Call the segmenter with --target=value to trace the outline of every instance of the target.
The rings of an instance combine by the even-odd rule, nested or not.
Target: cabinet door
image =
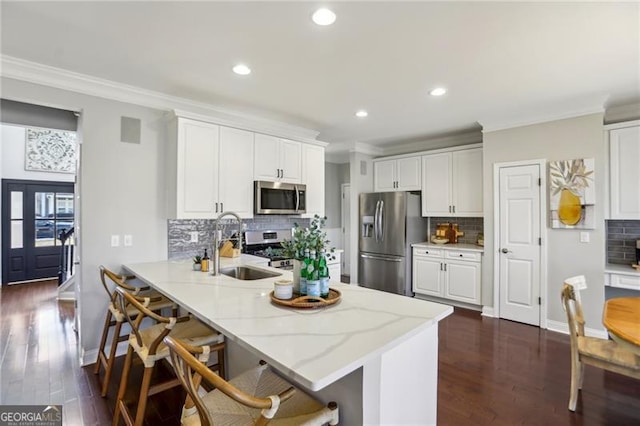
[[[437,259],[419,256],[413,256],[413,283],[412,281],[413,291],[416,293],[441,297],[443,296],[443,282],[441,269],[443,264],[441,259]]]
[[[396,160],[387,160],[383,161],[376,161],[374,164],[374,191],[378,192],[395,191],[395,176]]]
[[[479,217],[483,216],[483,178],[482,155],[482,149],[470,149],[452,153],[452,196],[453,212],[455,216]]]
[[[247,164],[247,160],[251,161],[254,156],[254,133],[247,131],[222,126],[220,130],[219,193],[219,211],[232,211],[244,218],[253,218],[253,169],[252,164]]]
[[[426,155],[422,157],[422,216],[452,216],[451,188],[451,172],[450,168],[451,158],[451,153]]]
[[[341,268],[340,263],[334,264],[336,263],[332,264],[329,264],[328,267],[330,279],[330,281],[339,282],[341,281]]]
[[[260,180],[275,181],[279,180],[280,158],[280,140],[276,137],[255,133],[254,157],[253,155],[254,180]]]
[[[281,181],[291,183],[302,183],[302,143],[283,139],[281,139],[280,152],[280,157]]]
[[[214,218],[216,214],[215,209],[215,204],[218,197],[218,186],[219,126],[192,120],[180,119],[178,123],[177,162],[176,214],[178,219],[201,219]]]
[[[403,191],[416,191],[421,190],[422,186],[421,177],[421,157],[412,157],[408,158],[402,158],[397,160],[396,170],[397,182],[397,189]]]
[[[445,292],[444,297],[455,300],[478,305],[481,303],[480,287],[481,277],[481,267],[479,263],[462,261],[458,262],[454,261],[446,261],[446,274]]]
[[[306,212],[305,217],[312,217],[316,214],[323,218],[325,211],[325,173],[324,148],[312,145],[304,145],[303,150],[303,165],[302,169],[305,176],[304,183],[306,186]]]
[[[640,219],[640,126],[610,130],[610,175],[611,219],[629,219],[636,220]]]

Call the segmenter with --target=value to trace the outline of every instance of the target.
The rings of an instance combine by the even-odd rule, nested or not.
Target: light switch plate
[[[582,243],[586,243],[590,242],[590,234],[587,232],[580,232],[580,242]]]
[[[111,246],[114,247],[118,247],[120,244],[120,240],[119,235],[111,235]]]
[[[129,234],[125,235],[124,236],[124,246],[132,246],[133,244],[132,239],[132,235],[127,235]]]
[[[190,234],[190,242],[198,243],[198,232],[196,231],[191,231]]]

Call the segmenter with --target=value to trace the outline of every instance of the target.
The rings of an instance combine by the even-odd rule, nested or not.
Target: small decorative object
[[[301,228],[298,223],[294,223],[294,227],[291,240],[286,240],[282,241],[283,255],[294,260],[294,271],[293,278],[294,292],[299,294],[300,286],[300,264],[304,259],[305,248],[310,251],[315,250],[318,254],[322,249],[327,250],[327,259],[334,259],[333,253],[336,248],[326,249],[329,242],[326,237],[326,233],[322,231],[327,217],[321,217],[315,214],[308,228]]]
[[[476,244],[483,247],[484,245],[484,237],[483,233],[479,233],[478,235]]]
[[[201,264],[201,268],[202,272],[208,272],[209,270],[210,264],[209,266],[210,260],[207,251],[206,247],[204,250],[204,256],[202,257]]]
[[[274,296],[279,299],[285,300],[293,298],[293,282],[290,280],[276,280],[274,283]]]
[[[341,299],[341,292],[333,288],[330,288],[329,293],[327,297],[322,297],[304,296],[296,297],[290,300],[285,300],[277,298],[273,292],[270,293],[271,301],[275,304],[291,308],[302,309],[312,309],[325,308],[337,304]]]
[[[193,258],[193,270],[196,271],[200,271],[201,269],[201,265],[202,257],[198,255]]]
[[[438,237],[434,235],[432,235],[431,238],[431,242],[435,244],[445,244],[449,242],[450,241],[446,238]]]
[[[76,133],[74,132],[51,129],[31,128],[26,128],[25,157],[25,170],[67,173],[75,173],[76,169]]]
[[[549,163],[550,182],[551,228],[568,228],[595,229],[595,191],[592,184],[594,179],[594,159],[580,159],[553,161]]]

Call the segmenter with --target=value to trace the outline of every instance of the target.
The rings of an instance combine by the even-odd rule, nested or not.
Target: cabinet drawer
[[[446,259],[453,259],[473,261],[477,262],[481,261],[481,253],[477,252],[451,250],[447,250],[445,256]]]
[[[614,274],[610,275],[609,285],[612,287],[623,288],[627,289],[640,290],[640,276],[620,275]]]
[[[413,255],[415,256],[426,257],[433,257],[442,258],[444,250],[440,249],[428,248],[419,247],[421,248],[414,247],[413,250]]]

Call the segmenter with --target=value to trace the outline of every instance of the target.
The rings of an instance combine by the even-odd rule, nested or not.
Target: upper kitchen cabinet
[[[303,149],[303,157],[302,168],[304,176],[303,182],[306,186],[306,213],[302,217],[312,217],[316,214],[321,217],[324,217],[325,211],[325,151],[324,147],[304,144]]]
[[[254,167],[254,176],[256,180],[277,181],[291,183],[302,183],[302,143],[267,135],[259,134],[255,134]]]
[[[477,148],[434,154],[422,155],[422,216],[483,217],[483,206],[482,183],[483,179],[482,166],[482,148]]]
[[[253,217],[253,171],[252,164],[246,164],[246,159],[253,159],[253,133],[190,119],[178,118],[172,123],[175,137],[171,138],[170,153],[167,157],[167,175],[170,199],[173,210],[171,216],[178,219],[210,219],[227,210],[234,211],[244,218]]]
[[[610,179],[610,219],[629,219],[636,220],[640,219],[640,121],[608,126],[610,157],[609,171]]]
[[[233,211],[243,218],[253,218],[253,173],[252,160],[254,156],[254,132],[225,127],[220,127],[219,150],[219,195],[218,200],[220,204],[219,211]]]
[[[414,157],[410,157],[394,159],[374,160],[374,192],[400,191],[417,191],[421,189],[421,159],[418,155]]]

